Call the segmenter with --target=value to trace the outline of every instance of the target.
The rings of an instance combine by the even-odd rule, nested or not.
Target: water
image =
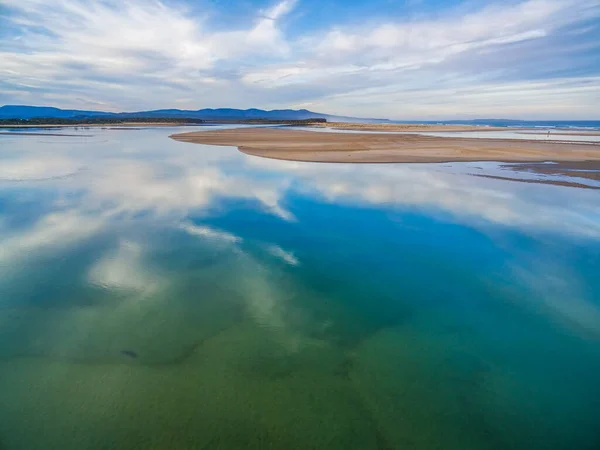
[[[177,128],[133,130],[62,130],[75,136],[0,136],[0,446],[3,450],[94,449],[508,449],[597,449],[600,444],[600,278],[600,195],[597,190],[502,181],[467,175],[476,165],[355,165],[295,163],[248,157],[234,149],[181,143],[166,138]]]
[[[392,123],[438,124],[461,125],[475,125],[501,127],[506,127],[554,129],[554,128],[565,129],[586,130],[595,131],[600,130],[600,120],[581,120],[577,121],[569,120],[521,120],[499,119],[475,119],[473,120],[457,120],[435,121],[392,121]]]

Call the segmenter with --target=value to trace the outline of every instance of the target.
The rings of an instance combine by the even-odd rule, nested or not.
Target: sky
[[[347,116],[419,120],[487,118],[600,120],[600,0],[253,0],[0,0],[0,104],[20,104],[109,111],[133,111],[168,108],[193,109],[225,107],[274,109],[293,108]]]

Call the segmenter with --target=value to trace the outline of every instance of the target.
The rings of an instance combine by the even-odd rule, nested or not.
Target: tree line
[[[106,117],[89,117],[87,118],[41,118],[19,119],[0,119],[0,125],[82,125],[86,124],[95,125],[108,125],[128,123],[166,123],[203,124],[205,120],[189,118],[155,118],[133,117],[126,118]]]
[[[304,125],[308,125],[312,123],[325,123],[328,121],[322,118],[291,120],[255,119],[242,119],[210,120],[191,118],[182,118],[174,117],[164,118],[142,117],[86,117],[84,118],[53,118],[7,119],[0,119],[0,125],[31,126],[40,125],[115,125],[127,123],[158,123],[187,124],[191,125],[208,123],[259,124]]]

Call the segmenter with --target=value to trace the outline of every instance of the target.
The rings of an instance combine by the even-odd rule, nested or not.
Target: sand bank
[[[324,124],[320,123],[310,125],[316,128],[328,128],[336,130],[367,131],[394,132],[465,132],[476,131],[480,132],[491,131],[511,131],[526,134],[547,135],[549,129],[531,128],[529,127],[511,128],[481,125],[454,125],[432,124],[397,124],[383,123],[379,124],[359,123],[337,122],[329,122]],[[576,129],[560,128],[554,128],[550,130],[550,135],[593,136],[599,136],[600,132]]]
[[[185,133],[172,135],[173,139],[186,142],[237,147],[246,154],[276,159],[318,162],[348,162],[359,163],[428,162],[432,163],[471,161],[529,162],[558,161],[600,161],[600,143],[570,143],[528,140],[454,138],[423,136],[415,134],[319,133],[299,130],[264,128],[246,128]]]
[[[476,131],[499,131],[506,130],[506,128],[489,126],[460,125],[416,124],[402,124],[380,123],[371,124],[367,123],[333,122],[317,123],[310,126],[321,128],[330,128],[338,130],[371,131],[394,132],[453,132]]]

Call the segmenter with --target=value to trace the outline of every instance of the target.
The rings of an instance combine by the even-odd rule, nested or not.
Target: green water
[[[92,130],[70,131],[79,136],[0,136],[0,450],[93,449],[536,449],[595,450],[600,443],[600,191],[500,181],[469,176],[469,165],[352,165],[289,163],[248,157],[231,149],[179,143],[166,138],[173,130]]]

